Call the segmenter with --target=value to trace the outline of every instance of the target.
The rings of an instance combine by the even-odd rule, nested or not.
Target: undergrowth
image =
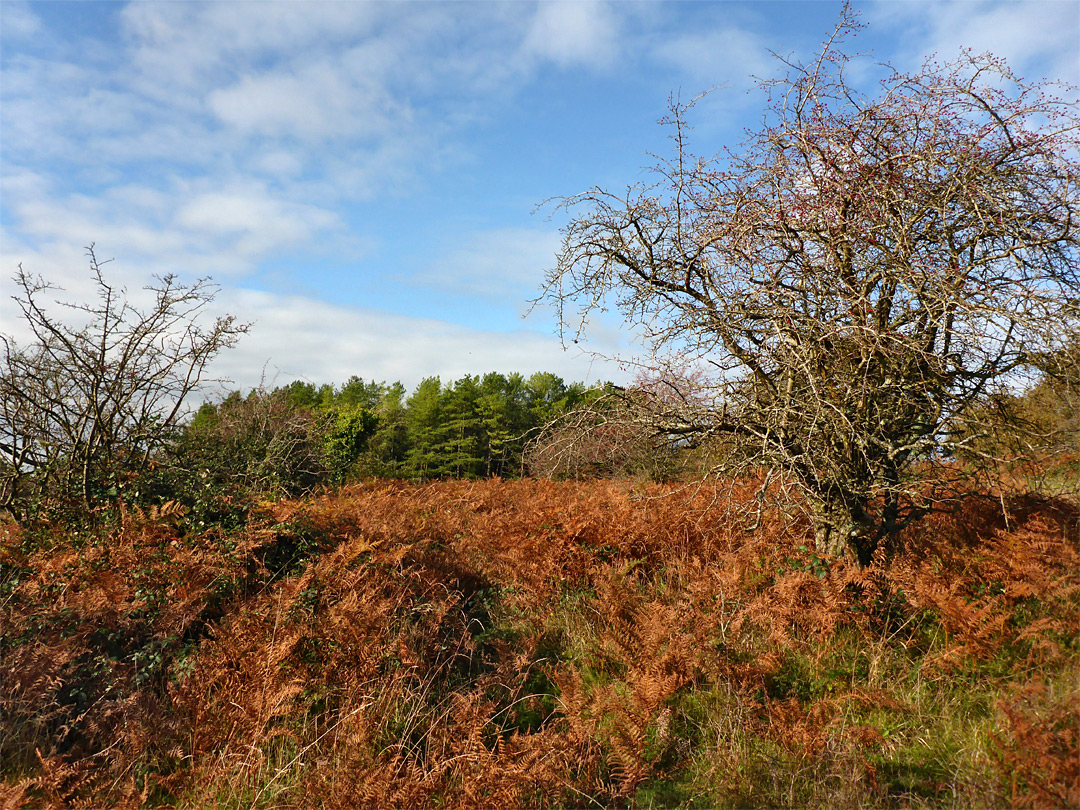
[[[1077,511],[1065,502],[1034,498],[970,500],[954,514],[933,516],[912,529],[897,557],[864,570],[813,554],[810,527],[768,513],[753,530],[710,508],[712,494],[613,482],[491,481],[420,485],[376,481],[306,501],[266,504],[236,530],[192,531],[169,509],[128,513],[116,529],[80,539],[29,537],[9,528],[0,543],[0,760],[4,806],[355,807],[1068,807],[1079,805],[1080,650]]]

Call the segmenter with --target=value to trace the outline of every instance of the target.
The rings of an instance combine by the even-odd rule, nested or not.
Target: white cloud
[[[116,44],[70,38],[58,54],[45,58],[15,54],[6,61],[3,87],[5,160],[37,167],[47,160],[70,187],[109,185],[138,175],[142,183],[164,188],[178,176],[231,177],[242,174],[275,180],[285,195],[330,206],[415,189],[448,164],[467,158],[471,146],[460,135],[483,119],[550,60],[565,66],[608,64],[617,54],[623,14],[602,3],[541,3],[537,8],[507,4],[450,5],[341,2],[227,3],[131,3],[117,13],[124,34]],[[94,46],[108,57],[82,60],[76,55]]]
[[[54,196],[49,193],[22,196],[8,206],[21,232],[43,245],[72,244],[82,246],[95,242],[112,245],[123,250],[125,255],[167,254],[181,246],[177,235],[163,232],[155,220],[153,207],[131,203],[129,189],[119,188],[100,197],[77,194]]]
[[[201,89],[216,76],[274,56],[325,47],[367,34],[384,4],[359,2],[306,3],[302,2],[244,3],[222,2],[218,3],[130,3],[123,9],[122,19],[132,54],[133,64],[152,84],[160,85],[163,93],[174,94],[177,87]]]
[[[47,176],[24,170],[4,175],[2,186],[7,212],[13,226],[25,237],[17,254],[5,244],[0,256],[6,270],[22,261],[35,271],[56,279],[71,273],[69,247],[96,243],[144,275],[171,273],[225,277],[246,274],[264,260],[301,246],[316,260],[323,250],[333,250],[336,255],[362,255],[365,238],[346,233],[337,214],[318,206],[288,199],[255,182],[217,183],[207,180],[176,182],[164,190],[132,183],[111,186],[95,195],[62,193]],[[86,264],[79,261],[74,270],[79,274]]]
[[[596,0],[539,2],[523,45],[525,53],[548,59],[562,67],[585,66],[608,66],[619,56],[620,27],[618,18],[607,3]]]
[[[230,378],[244,388],[258,385],[265,375],[267,385],[284,385],[298,378],[321,383],[341,383],[355,374],[367,379],[403,382],[410,390],[424,377],[436,375],[447,381],[489,371],[530,373],[549,370],[569,380],[597,381],[611,379],[625,382],[626,376],[613,364],[597,360],[573,347],[565,352],[555,337],[530,331],[496,332],[373,310],[340,307],[298,296],[283,296],[247,290],[228,290],[220,300],[221,311],[235,312],[241,320],[255,319],[250,334],[215,364],[214,373]]]
[[[398,100],[381,84],[360,73],[351,74],[340,64],[322,62],[306,65],[294,72],[288,69],[267,74],[246,76],[230,87],[213,91],[208,97],[208,106],[220,120],[244,133],[275,137],[290,136],[312,139],[343,137],[364,138],[389,135],[408,124],[411,116],[407,105]]]
[[[39,32],[41,28],[41,21],[29,7],[27,3],[16,0],[6,0],[3,5],[3,12],[0,21],[0,31],[4,38],[28,38]]]
[[[3,139],[6,164],[50,165],[71,184],[102,182],[109,172],[119,174],[138,161],[152,161],[149,167],[141,167],[143,175],[166,166],[170,169],[213,166],[232,145],[207,129],[205,120],[174,100],[165,105],[131,90],[127,78],[93,66],[19,55],[5,66],[3,78]]]
[[[415,179],[436,170],[463,129],[516,72],[510,65],[516,38],[505,34],[518,20],[501,7],[481,5],[460,16],[439,5],[275,2],[271,3],[133,3],[118,13],[127,34],[121,43],[110,43],[107,59],[79,58],[95,41],[71,40],[47,58],[13,52],[5,61],[3,84],[5,161],[30,165],[62,160],[71,183],[103,184],[135,169],[148,182],[161,182],[170,172],[218,175],[250,170],[286,183],[304,171],[306,180],[320,185],[320,199],[365,199],[411,174]],[[334,140],[333,149],[320,149],[326,139]]]
[[[340,222],[334,213],[311,206],[273,199],[266,190],[254,189],[224,190],[199,194],[180,206],[175,215],[175,222],[184,228],[217,236],[236,234],[242,234],[250,238],[253,245],[261,245],[252,252],[264,253],[280,246],[312,238],[317,232],[337,226]]]
[[[274,178],[284,179],[297,177],[303,170],[305,162],[302,153],[275,148],[268,150],[260,151],[252,158],[251,165],[256,171]]]

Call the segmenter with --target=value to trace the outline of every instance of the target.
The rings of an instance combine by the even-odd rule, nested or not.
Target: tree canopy
[[[619,193],[597,188],[561,201],[572,215],[556,265],[548,274],[543,295],[556,304],[564,328],[582,332],[590,311],[612,303],[646,335],[655,359],[645,362],[651,396],[636,416],[673,441],[695,445],[723,436],[723,472],[767,471],[802,491],[811,507],[820,550],[870,559],[882,541],[947,497],[933,473],[994,429],[985,405],[1011,392],[1022,370],[1076,338],[1080,321],[1077,226],[1080,210],[1080,175],[1077,103],[1057,96],[1053,84],[1024,82],[995,56],[966,53],[947,65],[930,62],[910,75],[888,67],[875,94],[864,94],[848,77],[844,41],[859,25],[846,8],[833,34],[810,64],[784,61],[779,77],[761,83],[769,96],[762,126],[740,146],[706,159],[690,152],[687,116],[695,104],[673,104],[669,119],[676,152],[653,167],[654,181]]]

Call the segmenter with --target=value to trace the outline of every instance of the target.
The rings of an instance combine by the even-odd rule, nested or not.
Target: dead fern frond
[[[1009,779],[1013,807],[1080,807],[1080,769],[1076,766],[1080,758],[1080,696],[1074,683],[1068,694],[1055,696],[1042,681],[1034,681],[1027,684],[1010,698],[999,701],[997,707],[1007,720],[1007,729],[999,735],[1002,744],[996,752],[1003,772]]]

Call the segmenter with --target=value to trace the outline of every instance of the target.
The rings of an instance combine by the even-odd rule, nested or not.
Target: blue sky
[[[60,283],[76,299],[88,289],[84,246],[94,241],[111,277],[136,292],[155,274],[175,272],[187,280],[210,274],[222,288],[215,306],[254,323],[250,334],[214,366],[239,387],[304,380],[339,383],[352,375],[413,385],[430,374],[450,381],[468,373],[555,371],[569,380],[625,379],[629,372],[604,357],[633,355],[635,345],[616,319],[595,323],[587,347],[562,348],[550,310],[523,317],[558,249],[561,214],[539,203],[598,185],[615,189],[643,180],[650,153],[668,152],[667,132],[657,125],[672,92],[687,97],[720,86],[694,113],[694,148],[705,155],[737,142],[763,111],[751,76],[773,76],[779,66],[769,51],[808,59],[831,30],[841,10],[840,2],[246,2],[28,3],[0,0],[0,314],[6,331],[21,335],[8,298],[16,265]],[[931,52],[950,59],[963,47],[1000,54],[1022,76],[1080,82],[1080,2],[905,2],[855,3],[867,27],[853,45],[901,68],[916,68]]]

